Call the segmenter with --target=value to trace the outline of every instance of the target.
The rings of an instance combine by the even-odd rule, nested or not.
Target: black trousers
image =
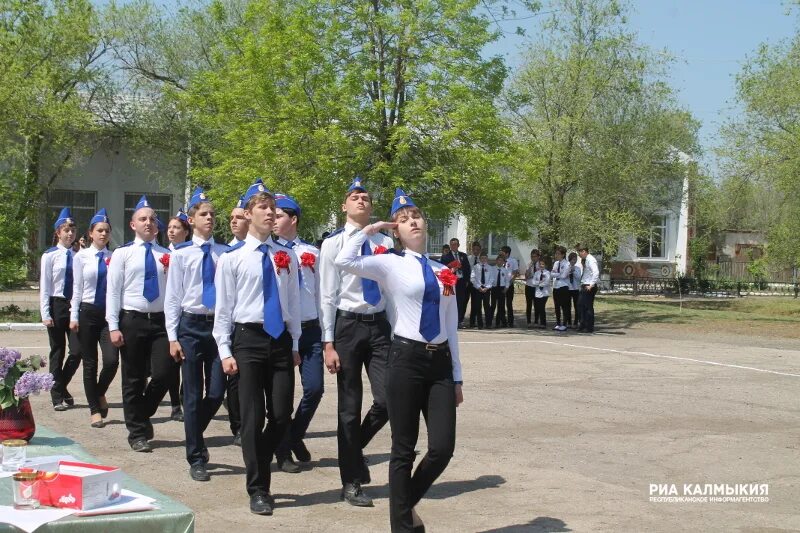
[[[494,321],[495,326],[507,326],[505,303],[505,296],[504,287],[493,287],[490,292],[490,307],[487,325],[491,325]]]
[[[79,336],[83,366],[83,381],[85,393],[91,414],[99,413],[100,409],[99,398],[105,395],[118,370],[119,364],[119,349],[111,343],[108,327],[105,317],[105,309],[86,303],[81,303],[79,313]],[[98,343],[102,354],[102,368],[98,376]]]
[[[594,286],[591,290],[587,288],[589,286],[582,285],[580,292],[579,301],[580,316],[581,322],[580,328],[590,332],[594,331],[594,324],[595,320],[594,311],[594,300],[597,290],[597,286]]]
[[[433,351],[426,350],[424,344],[410,342],[396,336],[391,347],[387,372],[387,395],[392,441],[389,470],[390,520],[392,532],[412,532],[411,511],[447,466],[453,454],[456,434],[456,409],[451,357],[448,349]],[[428,436],[428,447],[427,452],[412,475],[416,445],[419,433],[420,413],[425,417]]]
[[[457,303],[459,325],[463,322],[466,312],[466,310],[469,299],[471,289],[463,278],[458,280],[455,286],[455,292]]]
[[[69,329],[70,315],[70,302],[64,298],[52,297],[50,301],[50,308],[53,326],[47,328],[50,347],[48,370],[53,374],[54,384],[51,390],[51,398],[53,405],[61,404],[66,397],[70,396],[67,391],[67,387],[71,381],[81,362],[80,343],[78,335]],[[69,353],[65,361],[65,353],[68,347]]]
[[[572,324],[576,325],[580,322],[579,309],[579,300],[580,290],[570,290],[569,294],[572,305],[573,311],[574,311],[573,316],[573,320]]]
[[[260,323],[235,323],[232,339],[232,353],[238,367],[239,379],[238,390],[241,409],[241,425],[242,450],[246,471],[246,488],[249,495],[266,495],[270,493],[271,480],[270,465],[276,448],[289,425],[292,409],[295,376],[291,350],[293,340],[286,330],[277,340],[267,334]]]
[[[515,285],[512,279],[511,285],[508,288],[505,294],[506,315],[508,326],[513,327],[514,323],[514,315],[513,304],[515,289]]]
[[[238,389],[239,389],[239,374],[235,374],[233,375],[227,375],[226,388],[226,401],[225,399],[229,420],[229,424],[232,434],[235,436],[241,431],[241,414]]]
[[[534,299],[535,293],[535,288],[527,285],[525,286],[526,308],[526,314],[527,324],[531,325],[531,311]]]
[[[389,348],[390,326],[384,315],[371,322],[365,322],[355,318],[337,316],[334,335],[334,346],[340,358],[340,369],[337,374],[338,416],[337,434],[340,476],[343,484],[361,480],[360,476],[363,463],[363,450],[388,420],[385,387],[387,353]],[[366,369],[373,396],[372,405],[362,421],[361,416],[363,391],[362,378],[362,366]]]
[[[534,297],[533,305],[534,305],[534,324],[540,324],[543,326],[547,326],[546,313],[546,304],[549,297],[538,298]]]
[[[554,289],[553,294],[557,325],[569,325],[571,322],[571,301],[569,287],[565,286]],[[562,315],[563,317],[563,323],[562,320]]]
[[[150,418],[156,411],[175,375],[179,370],[179,366],[170,355],[163,313],[151,313],[149,319],[146,314],[122,310],[119,325],[125,343],[120,349],[121,358],[123,406],[126,426],[129,432],[129,443],[148,436],[152,429]],[[148,383],[148,367],[150,372],[150,379]]]
[[[478,288],[473,288],[472,297],[471,295],[472,303],[470,321],[470,326],[474,328],[477,317],[477,323],[480,328],[484,327],[484,318],[486,321],[487,325],[491,325],[490,318],[490,309],[491,305],[490,298],[490,291],[482,292]]]

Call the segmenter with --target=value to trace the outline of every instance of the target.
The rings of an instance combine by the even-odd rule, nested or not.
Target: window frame
[[[168,199],[168,206],[166,209],[153,207],[157,215],[162,221],[166,225],[170,219],[174,216],[173,205],[173,195],[166,193],[126,192],[125,192],[123,203],[123,220],[127,223],[123,224],[124,232],[124,242],[132,241],[135,237],[135,233],[127,222],[131,219],[135,211],[135,207],[142,195],[145,195],[152,206],[156,205],[156,201],[163,198]],[[159,242],[166,242],[166,234],[158,236],[164,240]],[[132,201],[129,208],[129,197]]]
[[[642,248],[644,244],[644,238],[636,239],[636,255],[638,259],[667,260],[666,248],[668,225],[668,215],[662,214],[651,217],[650,225],[648,229],[647,240],[647,255],[642,255]],[[661,248],[660,255],[653,255],[654,241],[654,236],[660,232],[660,246]],[[660,218],[659,224],[654,224],[656,217]]]
[[[89,222],[97,211],[97,200],[98,192],[90,190],[53,189],[48,192],[45,211],[47,215],[47,221],[44,227],[45,233],[45,239],[44,243],[49,247],[53,240],[55,232],[53,225],[58,215],[63,207],[69,207],[72,213],[72,217],[75,221],[78,233],[76,240],[87,231]],[[75,200],[76,194],[92,195],[92,205],[76,205]],[[66,202],[53,203],[52,198],[57,195],[68,195],[70,200]]]

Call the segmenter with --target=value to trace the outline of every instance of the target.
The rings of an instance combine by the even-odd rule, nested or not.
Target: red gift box
[[[121,496],[123,475],[120,468],[80,462],[60,461],[55,472],[44,472],[41,478],[36,480],[34,492],[36,498],[42,505],[81,510],[93,509],[105,506],[119,501]]]

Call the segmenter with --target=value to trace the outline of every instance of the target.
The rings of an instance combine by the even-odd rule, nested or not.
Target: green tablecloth
[[[132,478],[126,474],[122,487],[156,499],[157,510],[131,513],[85,517],[69,516],[47,524],[36,530],[36,533],[57,532],[105,533],[109,532],[120,533],[128,532],[135,533],[149,532],[186,533],[194,531],[194,514],[190,509]],[[75,442],[44,427],[38,425],[36,433],[29,445],[27,453],[29,457],[57,455],[71,455],[80,460],[93,463],[100,463]],[[12,486],[12,478],[0,478],[0,505],[13,505]],[[17,528],[5,523],[0,523],[0,532],[20,532]]]

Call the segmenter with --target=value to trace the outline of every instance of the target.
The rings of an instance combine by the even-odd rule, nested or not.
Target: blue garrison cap
[[[275,194],[276,207],[283,209],[291,209],[295,211],[298,217],[301,215],[301,209],[298,203],[292,198],[284,194],[280,193]]]
[[[89,223],[90,226],[99,223],[103,222],[105,223],[109,223],[109,219],[105,208],[101,208],[92,218]]]
[[[74,219],[72,218],[71,211],[69,207],[64,207],[59,214],[54,224],[54,229],[56,229],[63,224],[68,223],[74,223]]]
[[[393,200],[390,212],[390,216],[392,216],[399,210],[406,207],[416,207],[412,199],[400,188],[396,188],[394,201]]]

